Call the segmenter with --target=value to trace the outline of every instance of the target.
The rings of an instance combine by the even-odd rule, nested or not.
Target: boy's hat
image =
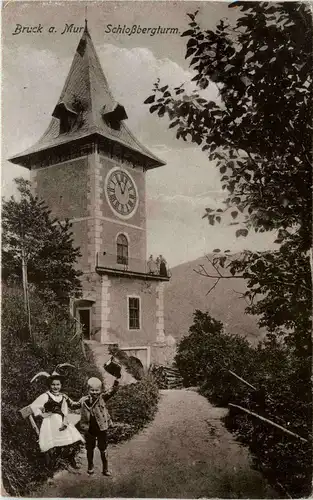
[[[97,389],[102,387],[102,383],[101,380],[95,377],[91,377],[87,382],[88,387],[90,388]]]
[[[119,379],[121,378],[121,370],[122,368],[120,364],[115,361],[114,356],[112,356],[110,360],[104,364],[104,369],[110,374],[116,378]]]

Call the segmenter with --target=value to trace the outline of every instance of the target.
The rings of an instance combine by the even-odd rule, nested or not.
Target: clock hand
[[[117,179],[118,184],[120,188],[122,195],[123,193],[122,186],[120,181],[118,177],[116,177]]]

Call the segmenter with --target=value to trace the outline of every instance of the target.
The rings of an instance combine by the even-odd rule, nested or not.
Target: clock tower
[[[170,279],[162,270],[147,265],[146,232],[146,196],[145,177],[150,169],[161,167],[165,164],[140,143],[126,126],[127,114],[125,108],[115,101],[103,72],[86,24],[85,29],[77,48],[70,70],[59,99],[52,113],[51,121],[46,131],[36,144],[24,152],[12,157],[10,161],[30,169],[33,188],[36,194],[46,202],[55,217],[61,220],[70,219],[73,227],[74,243],[79,246],[82,254],[78,264],[82,273],[82,298],[72,303],[72,312],[83,326],[85,339],[101,352],[109,344],[118,344],[120,348],[139,358],[146,367],[152,361],[162,363],[167,346],[164,330],[163,301],[164,284]]]

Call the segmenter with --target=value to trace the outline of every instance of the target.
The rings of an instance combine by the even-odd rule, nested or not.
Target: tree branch
[[[221,275],[223,276],[215,275],[209,275],[205,269],[205,273],[201,273],[201,272],[195,269],[194,270],[195,272],[201,276],[204,276],[209,278],[220,279],[246,279],[242,277],[244,276],[232,275],[227,276]]]
[[[304,442],[308,443],[309,441],[308,440],[289,430],[276,423],[271,420],[261,416],[256,413],[249,410],[241,406],[235,404],[229,403],[229,407],[230,406],[240,409],[246,413],[251,415],[277,428],[290,435],[299,439],[303,442]]]

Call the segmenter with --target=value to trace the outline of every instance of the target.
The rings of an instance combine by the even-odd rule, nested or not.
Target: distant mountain
[[[172,277],[165,287],[164,307],[165,311],[165,329],[166,335],[172,335],[175,339],[179,339],[186,334],[193,321],[193,313],[197,308],[203,312],[208,311],[212,317],[223,322],[226,331],[244,336],[254,344],[264,336],[264,330],[258,327],[256,317],[244,313],[247,304],[240,294],[246,290],[245,280],[239,279],[222,279],[212,291],[206,295],[216,280],[201,276],[193,270],[199,270],[199,266],[203,265],[209,274],[216,275],[216,271],[204,256],[196,260],[179,265],[171,269]]]

